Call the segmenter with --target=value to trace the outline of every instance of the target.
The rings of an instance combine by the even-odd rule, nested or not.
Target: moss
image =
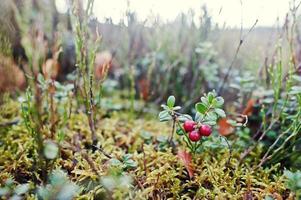
[[[132,159],[137,163],[137,167],[118,171],[118,176],[125,175],[131,177],[132,181],[128,188],[115,188],[112,192],[105,189],[101,183],[101,177],[112,176],[112,166],[107,157],[98,150],[94,151],[89,147],[90,136],[88,122],[85,113],[73,113],[64,128],[65,139],[60,144],[60,157],[54,161],[54,165],[45,169],[40,169],[33,173],[35,164],[34,162],[33,139],[26,129],[22,121],[15,125],[9,126],[1,130],[0,161],[0,184],[4,185],[4,181],[12,176],[17,184],[29,182],[40,182],[42,171],[51,171],[51,168],[61,168],[67,172],[70,180],[81,186],[82,190],[77,199],[109,198],[120,199],[242,199],[247,195],[251,195],[257,199],[262,199],[269,195],[279,195],[283,197],[287,196],[287,190],[284,184],[285,180],[277,166],[270,169],[264,169],[252,170],[252,161],[247,162],[242,165],[238,165],[239,152],[234,151],[230,166],[226,167],[229,154],[227,150],[221,148],[214,151],[207,149],[193,158],[194,176],[191,180],[184,165],[169,147],[163,145],[157,140],[158,136],[167,136],[170,130],[168,124],[158,123],[156,118],[148,116],[148,120],[130,118],[128,112],[110,112],[110,118],[104,118],[97,114],[96,129],[97,137],[104,150],[114,158],[121,159],[124,154],[129,153],[133,155]],[[3,123],[20,117],[19,108],[19,103],[7,98],[0,107],[1,111],[0,118]],[[76,136],[81,150],[75,150],[74,146]],[[177,140],[179,149],[184,149],[186,145]],[[84,151],[94,164],[94,170],[83,152]],[[33,191],[30,191],[26,199],[34,199]]]

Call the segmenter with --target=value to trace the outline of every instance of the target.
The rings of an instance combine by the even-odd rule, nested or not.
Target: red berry
[[[200,133],[196,130],[189,132],[189,139],[192,141],[196,142],[200,140],[201,138],[201,137]]]
[[[185,120],[183,127],[184,125],[184,129],[186,132],[190,132],[194,130],[194,126],[197,124],[195,122],[191,120],[187,120],[186,122]]]
[[[200,135],[203,136],[210,136],[212,132],[212,128],[208,125],[202,125],[199,130]]]

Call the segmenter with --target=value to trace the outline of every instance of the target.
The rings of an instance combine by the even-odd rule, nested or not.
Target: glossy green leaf
[[[195,109],[198,110],[196,111],[202,114],[205,114],[207,110],[207,106],[203,103],[198,103],[195,105]]]
[[[167,106],[170,108],[174,107],[175,103],[175,97],[173,96],[169,96],[169,98],[167,100]]]

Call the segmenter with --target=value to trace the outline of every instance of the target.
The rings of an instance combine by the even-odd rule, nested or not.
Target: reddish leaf
[[[188,172],[190,178],[192,178],[194,173],[194,170],[192,164],[192,157],[190,153],[185,151],[180,150],[177,155],[178,155],[179,158],[183,163],[185,167]]]
[[[150,89],[150,84],[149,80],[145,79],[147,78],[143,78],[139,80],[138,83],[139,88],[140,92],[140,94],[143,100],[146,101],[148,100]]]
[[[253,111],[254,103],[255,105],[255,100],[253,99],[249,99],[247,103],[247,105],[245,109],[243,110],[242,114],[245,115],[249,116],[252,115]]]
[[[102,51],[104,52],[97,53],[95,57],[95,73],[96,79],[101,80],[102,80],[106,77],[108,72],[112,65],[112,60],[113,58],[111,53],[107,51]]]
[[[231,135],[229,134],[233,133],[234,129],[234,127],[230,124],[227,122],[227,118],[223,118],[218,121],[218,126],[219,126],[218,130],[221,135],[226,136]]]
[[[13,60],[9,57],[7,57],[0,55],[0,93],[5,92],[13,91],[17,89],[22,89],[26,88],[26,82],[24,74],[20,68],[16,65],[14,64]]]

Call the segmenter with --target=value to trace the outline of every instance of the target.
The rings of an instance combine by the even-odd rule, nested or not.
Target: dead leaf
[[[229,119],[225,118],[223,118],[218,121],[218,126],[219,126],[218,130],[221,135],[226,136],[231,135],[229,134],[233,133],[234,129],[234,127],[226,121]]]
[[[190,178],[192,178],[194,173],[194,170],[192,164],[192,157],[190,153],[185,151],[180,150],[177,155],[179,158],[183,163],[185,167],[188,172]]]
[[[247,103],[246,107],[243,111],[242,114],[245,115],[249,116],[252,115],[253,111],[254,103],[255,105],[255,100],[253,99],[249,99]]]
[[[102,51],[104,52],[97,53],[95,59],[95,75],[97,80],[104,80],[106,77],[108,72],[112,65],[112,58],[113,60],[112,54],[108,51]]]

